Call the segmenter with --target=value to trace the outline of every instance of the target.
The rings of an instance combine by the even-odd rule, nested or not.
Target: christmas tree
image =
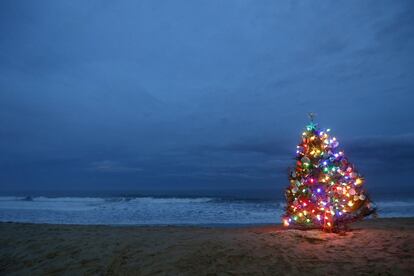
[[[344,152],[338,148],[338,140],[330,135],[330,129],[322,130],[313,121],[314,114],[310,114],[311,121],[302,134],[302,139],[296,150],[296,168],[289,173],[290,184],[286,191],[287,206],[283,221],[283,225],[305,228],[318,228],[328,231],[336,231],[343,228],[349,223],[358,220],[375,213],[375,208],[363,188],[364,179],[346,157]]]

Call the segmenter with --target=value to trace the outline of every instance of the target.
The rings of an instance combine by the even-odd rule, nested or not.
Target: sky
[[[294,165],[295,150],[304,127],[308,123],[307,112],[316,112],[319,126],[331,129],[350,160],[366,178],[367,189],[376,192],[414,193],[412,174],[414,166],[414,3],[410,1],[294,1],[253,0],[95,1],[25,1],[3,0],[0,6],[0,191],[87,190],[169,190],[226,189],[235,191],[246,189],[271,189],[282,191],[288,184],[287,170]]]

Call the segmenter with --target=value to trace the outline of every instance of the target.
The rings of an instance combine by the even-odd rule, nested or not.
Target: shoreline
[[[219,273],[241,275],[273,275],[277,274],[290,275],[308,274],[315,275],[325,274],[358,275],[380,274],[401,275],[412,275],[414,271],[414,218],[382,218],[367,220],[350,225],[350,231],[345,233],[327,233],[317,230],[305,230],[287,229],[280,225],[251,225],[244,227],[224,227],[191,225],[181,226],[79,225],[36,224],[0,222],[0,274],[66,274],[149,275],[206,275]]]
[[[221,229],[232,228],[234,229],[239,228],[246,228],[269,227],[273,227],[287,230],[288,229],[295,230],[293,229],[305,231],[310,230],[318,230],[318,228],[311,228],[289,227],[283,227],[283,224],[281,222],[269,223],[212,223],[198,224],[184,223],[180,224],[176,223],[170,224],[106,224],[89,224],[53,223],[48,223],[26,222],[4,221],[0,221],[0,226],[4,224],[31,225],[65,226],[104,227],[121,227],[119,228],[131,227],[144,228],[142,227],[157,228],[175,227],[182,228],[223,228]],[[352,222],[348,224],[352,231],[353,226],[361,224],[366,225],[370,225],[372,221],[384,220],[388,221],[399,220],[414,220],[414,217],[409,216],[405,217],[385,217],[375,218],[369,217],[365,218],[361,221]]]

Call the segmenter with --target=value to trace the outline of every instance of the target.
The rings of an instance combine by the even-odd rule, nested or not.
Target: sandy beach
[[[109,275],[301,275],[414,275],[414,218],[400,219],[376,219],[354,224],[349,232],[342,234],[325,233],[315,230],[304,231],[298,230],[287,230],[279,226],[242,227],[234,228],[208,227],[177,227],[173,226],[155,227],[128,227],[32,224],[0,223],[0,275],[58,275],[62,274],[73,275],[85,274],[90,275],[100,274]]]

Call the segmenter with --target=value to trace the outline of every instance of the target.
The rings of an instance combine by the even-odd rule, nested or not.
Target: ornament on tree
[[[310,121],[302,135],[302,139],[296,150],[296,168],[289,174],[290,184],[285,193],[287,201],[286,212],[283,218],[283,225],[305,228],[318,228],[328,231],[336,231],[345,227],[348,223],[356,221],[375,213],[376,209],[363,188],[364,179],[355,169],[354,165],[349,162],[343,151],[338,149],[339,144],[336,138],[330,136],[330,129],[322,130],[314,122],[315,113],[309,113]]]

